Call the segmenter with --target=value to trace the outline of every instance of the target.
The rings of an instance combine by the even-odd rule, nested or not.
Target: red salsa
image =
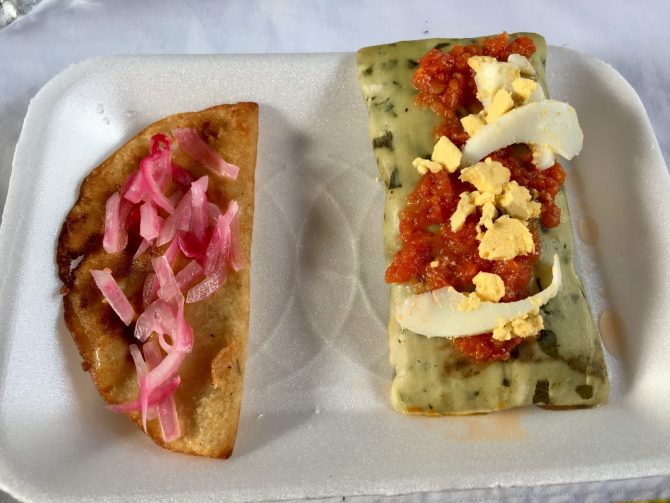
[[[450,218],[455,210],[462,192],[475,190],[474,186],[459,180],[458,173],[441,172],[424,174],[408,197],[407,204],[400,214],[399,230],[402,243],[386,272],[385,281],[412,284],[416,293],[451,286],[462,293],[474,290],[472,279],[480,271],[498,274],[505,284],[505,295],[501,301],[509,302],[528,297],[534,268],[541,251],[537,225],[530,226],[535,245],[535,252],[508,260],[487,260],[479,257],[476,227],[480,217],[477,212],[469,216],[460,230],[456,232],[451,231]],[[413,82],[418,91],[417,104],[429,107],[443,119],[435,132],[436,139],[445,134],[458,146],[462,146],[468,138],[460,123],[460,118],[470,113],[478,113],[482,107],[477,99],[473,72],[467,64],[467,59],[474,55],[488,55],[505,62],[511,52],[530,57],[535,51],[534,43],[527,36],[511,41],[505,33],[485,41],[482,45],[455,46],[447,53],[433,49],[421,58]],[[533,164],[530,149],[524,145],[514,145],[492,153],[490,157],[506,166],[511,171],[511,179],[528,188],[542,206],[540,220],[543,226],[550,228],[560,224],[560,210],[553,201],[565,178],[565,173],[559,163],[546,170],[539,170]],[[489,333],[476,336],[457,338],[452,341],[458,350],[476,362],[484,362],[508,359],[512,350],[524,340],[520,337],[504,342],[494,341]]]
[[[466,63],[471,56],[489,56],[505,62],[510,54],[514,53],[529,57],[537,50],[532,40],[526,36],[510,41],[506,32],[485,41],[482,45],[454,46],[448,53],[437,49],[432,49],[419,60],[419,65],[413,77],[413,85],[418,91],[417,104],[428,107],[443,119],[435,132],[437,137],[446,136],[455,144],[460,147],[467,141],[468,137],[460,122],[460,118],[471,113],[479,113],[483,107],[476,97],[476,86],[474,80],[474,72]]]

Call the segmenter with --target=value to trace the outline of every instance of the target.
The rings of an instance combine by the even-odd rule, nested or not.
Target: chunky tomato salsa
[[[451,231],[450,218],[455,210],[462,192],[476,190],[473,186],[460,180],[458,171],[452,174],[441,172],[425,174],[408,197],[407,204],[400,214],[399,230],[402,243],[386,272],[386,282],[412,283],[416,293],[451,286],[461,292],[473,291],[472,278],[481,271],[499,274],[505,285],[505,295],[500,302],[512,302],[529,296],[533,272],[541,251],[537,225],[530,226],[535,246],[535,252],[508,260],[487,260],[479,256],[476,226],[480,216],[477,212],[469,216],[461,229],[456,232]],[[436,137],[446,136],[459,147],[469,139],[460,122],[465,115],[479,112],[483,106],[477,99],[473,71],[466,62],[470,56],[487,55],[504,62],[512,52],[529,57],[536,51],[531,38],[523,37],[510,41],[506,33],[485,41],[482,45],[454,46],[448,53],[433,48],[420,61],[412,83],[418,89],[417,105],[428,107],[443,119],[434,132]],[[555,204],[554,199],[565,179],[565,173],[558,162],[547,170],[540,170],[533,164],[531,150],[525,145],[513,145],[493,153],[490,157],[506,166],[511,171],[511,179],[526,187],[541,204],[540,222],[546,228],[556,227],[560,222],[560,210]],[[482,362],[508,359],[512,350],[525,339],[517,338],[502,342],[493,340],[490,333],[477,336],[453,339],[456,348],[472,360]]]

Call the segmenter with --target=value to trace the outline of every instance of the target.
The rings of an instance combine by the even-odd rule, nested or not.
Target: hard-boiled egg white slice
[[[466,300],[466,296],[451,287],[446,287],[417,295],[413,295],[395,302],[395,318],[402,328],[429,337],[444,337],[448,338],[470,336],[491,332],[500,325],[515,318],[534,312],[557,294],[561,285],[561,271],[558,255],[554,255],[553,260],[551,284],[539,293],[519,301],[507,303],[497,303],[482,301],[477,309],[466,311],[459,310],[458,306]]]
[[[482,127],[465,144],[461,161],[461,167],[469,166],[479,161],[492,152],[509,145],[520,143],[541,145],[569,160],[581,151],[583,142],[583,134],[578,122],[576,111],[573,107],[565,103],[554,100],[544,100],[527,104],[511,110],[500,117],[495,121]]]

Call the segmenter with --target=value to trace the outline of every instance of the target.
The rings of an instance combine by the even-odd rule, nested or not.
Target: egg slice
[[[547,288],[536,294],[520,301],[505,303],[481,302],[478,308],[468,311],[459,310],[458,306],[468,298],[451,287],[446,287],[396,301],[394,306],[395,318],[402,328],[429,337],[444,337],[448,338],[470,336],[491,332],[500,325],[515,318],[534,312],[557,294],[561,285],[561,271],[558,255],[554,255],[553,260],[551,284]]]
[[[504,114],[495,121],[480,128],[475,135],[466,142],[461,160],[461,167],[468,166],[479,161],[492,152],[509,145],[520,143],[541,145],[569,160],[581,151],[583,142],[583,134],[579,125],[575,109],[568,104],[554,100],[544,100],[527,104],[514,109]]]

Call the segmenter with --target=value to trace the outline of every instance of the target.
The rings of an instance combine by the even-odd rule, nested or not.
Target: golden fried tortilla
[[[258,106],[253,102],[213,107],[199,112],[176,114],[150,125],[112,155],[84,179],[77,202],[70,211],[60,233],[57,249],[58,274],[63,283],[64,318],[83,360],[82,367],[90,373],[101,396],[110,404],[118,404],[137,398],[139,393],[135,369],[128,346],[138,341],[133,337],[134,322],[127,328],[105,301],[93,280],[89,270],[108,267],[138,314],[142,312],[142,288],[147,274],[153,271],[150,260],[164,250],[153,250],[132,261],[139,239],[129,235],[129,244],[124,252],[108,255],[102,248],[106,199],[121,188],[128,174],[138,169],[140,160],[149,154],[150,137],[158,133],[170,134],[175,127],[192,127],[229,162],[241,167],[236,180],[214,176],[178,149],[173,152],[173,160],[197,177],[209,174],[208,199],[224,210],[232,198],[239,202],[241,250],[245,266],[239,273],[231,271],[225,285],[210,298],[186,306],[186,316],[195,333],[193,352],[187,355],[179,371],[182,381],[175,395],[182,433],[181,438],[168,444],[163,442],[158,420],[148,421],[148,434],[158,444],[173,451],[225,459],[233,452],[241,402],[249,321],[250,257],[254,203],[254,175],[258,129]],[[141,427],[140,413],[134,413],[127,416]]]

